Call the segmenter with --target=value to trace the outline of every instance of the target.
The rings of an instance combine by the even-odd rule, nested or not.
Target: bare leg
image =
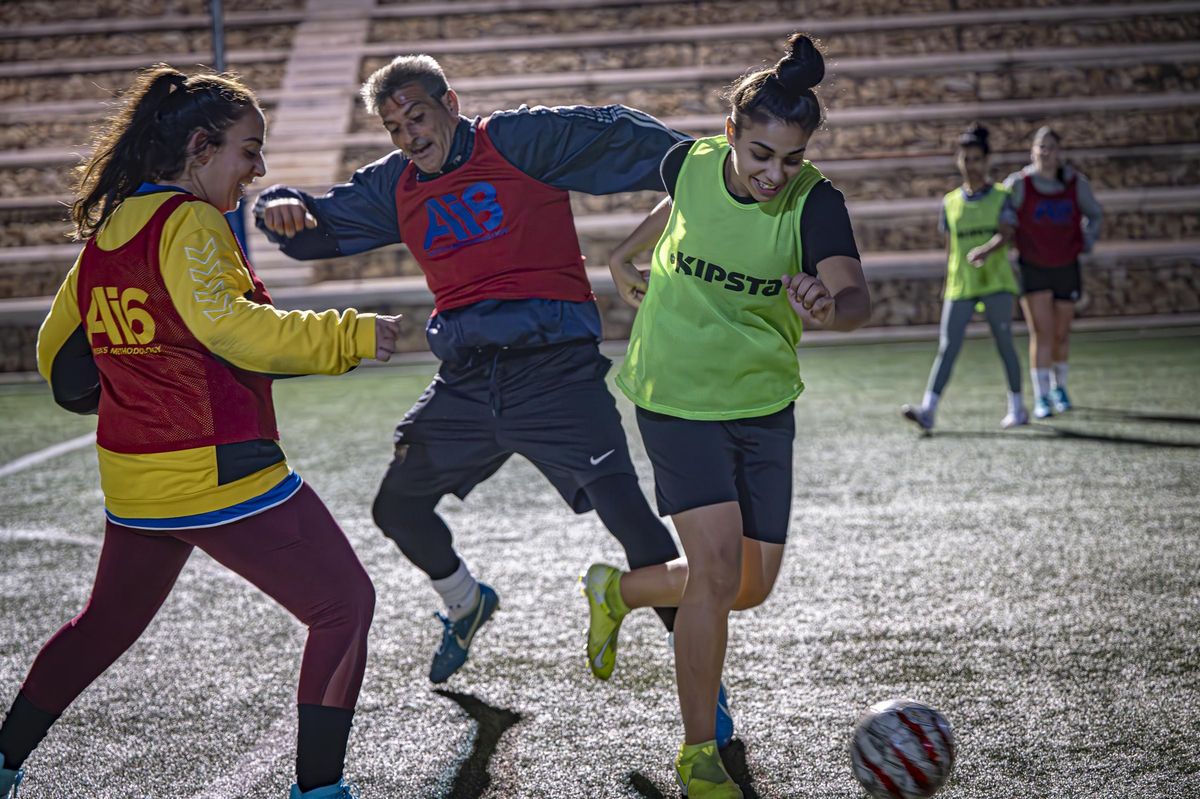
[[[678,607],[688,579],[688,563],[684,557],[670,562],[631,570],[621,575],[620,586],[622,599],[629,608],[654,607]],[[743,538],[741,579],[733,610],[743,610],[758,606],[769,596],[780,570],[785,546]]]
[[[1055,324],[1054,302],[1051,292],[1047,290],[1021,296],[1021,305],[1029,330],[1029,348],[1030,368],[1049,369],[1052,365]]]
[[[742,562],[742,519],[738,502],[726,502],[685,511],[673,517],[689,563],[689,572],[676,620],[675,639],[677,683],[686,744],[697,744],[712,740],[718,692],[726,647],[728,619],[738,592]]]
[[[1053,363],[1067,363],[1069,354],[1069,340],[1074,314],[1074,302],[1054,299],[1053,306],[1053,330],[1052,359]]]

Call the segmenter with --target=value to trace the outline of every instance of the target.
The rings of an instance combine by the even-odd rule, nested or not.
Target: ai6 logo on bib
[[[137,288],[127,288],[122,291],[112,286],[98,286],[93,288],[91,301],[86,321],[86,331],[93,344],[98,345],[96,337],[102,335],[107,337],[111,346],[144,345],[154,340],[156,330],[155,322],[149,313],[141,306],[148,297],[147,292]]]
[[[428,199],[425,204],[428,224],[423,247],[429,255],[439,255],[496,238],[508,232],[508,228],[504,226],[504,210],[498,199],[495,187],[488,182],[477,182],[458,195],[450,193]]]
[[[1034,217],[1035,221],[1061,226],[1071,225],[1074,211],[1074,204],[1072,200],[1044,199],[1037,202],[1034,211]]]

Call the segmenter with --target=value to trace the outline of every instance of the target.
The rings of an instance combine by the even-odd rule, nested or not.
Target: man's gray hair
[[[445,75],[439,63],[432,57],[426,54],[400,56],[371,74],[361,87],[360,94],[368,113],[377,115],[383,101],[391,97],[394,92],[407,84],[418,83],[431,98],[440,99],[449,88]]]

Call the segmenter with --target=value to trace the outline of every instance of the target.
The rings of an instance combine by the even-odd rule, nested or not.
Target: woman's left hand
[[[968,262],[974,267],[978,268],[983,266],[991,252],[987,250],[986,245],[981,245],[970,250],[967,255]]]
[[[639,307],[647,292],[649,273],[639,269],[632,261],[612,260],[609,265],[610,271],[618,294],[623,301],[635,308]]]
[[[804,273],[782,276],[783,288],[793,309],[804,322],[825,325],[832,318],[835,307],[835,300],[822,281],[818,278]]]

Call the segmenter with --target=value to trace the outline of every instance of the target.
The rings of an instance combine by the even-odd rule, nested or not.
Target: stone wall
[[[0,39],[0,61],[42,61],[52,59],[94,58],[108,56],[173,53],[185,54],[202,54],[211,59],[212,51],[211,32],[206,28],[130,32],[110,32],[64,36],[24,37],[13,39]],[[225,34],[226,47],[230,49],[287,49],[290,45],[295,25],[264,25],[251,27],[227,27]]]
[[[1135,260],[1115,266],[1099,268],[1083,265],[1084,295],[1075,308],[1080,317],[1106,317],[1190,313],[1200,312],[1200,262],[1194,257],[1174,257],[1139,262]],[[941,276],[928,278],[871,279],[871,287],[873,303],[872,326],[936,325],[940,321],[943,283]],[[1019,306],[1015,312],[1015,318],[1021,318]]]
[[[941,250],[945,240],[937,228],[936,210],[927,215],[856,219],[854,223],[857,244],[862,253],[926,250]],[[1120,210],[1106,212],[1102,238],[1111,241],[1177,240],[1200,238],[1200,216],[1190,209],[1169,211]],[[341,281],[404,276],[421,276],[420,268],[404,247],[394,247],[349,257],[305,262],[313,271],[313,281]],[[53,294],[70,264],[66,263],[31,262],[27,263],[6,263],[0,266],[0,298],[45,296]],[[590,266],[604,266],[609,254],[622,237],[621,231],[581,235],[581,248]],[[13,223],[13,227],[31,232],[44,226],[46,234],[57,236],[51,243],[66,244],[69,226],[58,223],[41,222],[22,228],[21,223]]]
[[[29,25],[54,23],[72,19],[103,19],[142,18],[169,15],[207,15],[209,11],[209,0],[20,0],[20,2],[0,2],[0,25]],[[305,0],[237,0],[237,11],[295,10],[302,7]]]
[[[67,75],[7,77],[0,78],[0,103],[33,103],[87,100],[112,100],[130,85],[134,74],[128,69],[78,73]],[[280,88],[286,64],[280,62],[231,63],[228,69],[241,75],[244,81],[255,91]],[[47,146],[47,141],[36,146]]]
[[[998,151],[1018,151],[1027,149],[1034,131],[1043,124],[1051,123],[1060,134],[1066,149],[1200,142],[1200,114],[1193,108],[1107,112],[1078,112],[1052,116],[1044,114],[1025,114],[981,120],[990,128],[992,148]],[[959,135],[970,119],[944,119],[887,121],[850,124],[832,124],[821,130],[813,138],[809,155],[814,161],[911,155],[942,155],[953,152]],[[348,147],[344,154],[345,174],[390,152],[391,146],[382,141],[378,145]],[[354,132],[382,132],[379,120],[358,109],[354,118]],[[505,105],[475,105],[462,108],[465,115],[487,115]],[[689,129],[688,133],[708,135],[718,131]],[[542,101],[535,92],[526,99],[532,104]],[[695,95],[695,89],[681,90],[680,94]]]
[[[1083,317],[1102,317],[1200,312],[1200,265],[1195,257],[1179,257],[1131,260],[1113,266],[1099,267],[1085,265],[1083,273],[1085,295],[1076,308]],[[942,280],[940,276],[913,278],[892,278],[874,275],[870,281],[874,308],[870,326],[936,325],[940,320]],[[0,371],[35,370],[36,325],[1,325],[0,330]],[[423,326],[431,310],[429,306],[364,305],[361,309],[403,313],[407,321],[403,329],[401,351],[420,352],[426,349]],[[626,339],[633,319],[633,310],[612,295],[598,297],[604,320],[605,336],[611,339]]]

